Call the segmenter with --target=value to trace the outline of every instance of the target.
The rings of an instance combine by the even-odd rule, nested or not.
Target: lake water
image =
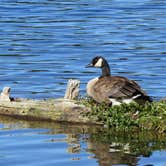
[[[119,133],[112,130],[108,132],[104,131],[101,128],[93,126],[60,124],[41,122],[30,122],[18,120],[0,116],[1,129],[0,130],[0,165],[5,166],[54,166],[52,165],[63,166],[69,165],[76,166],[113,166],[162,166],[166,165],[165,151],[166,147],[166,135],[159,136],[154,133],[141,132],[129,133],[124,132]]]
[[[160,98],[165,97],[166,77],[166,1],[162,0],[88,0],[4,0],[0,0],[0,77],[1,89],[5,86],[10,86],[12,89],[12,96],[17,97],[34,98],[38,99],[63,97],[68,79],[73,78],[81,80],[81,94],[85,95],[85,87],[88,80],[99,75],[100,71],[96,69],[87,69],[83,67],[96,55],[103,55],[108,60],[112,70],[112,75],[120,75],[136,80],[149,95],[155,98]],[[84,128],[69,125],[63,126],[60,125],[53,130],[49,124],[45,126],[41,125],[37,126],[27,122],[19,122],[11,123],[12,120],[7,121],[0,117],[0,129],[1,136],[0,161],[1,165],[72,165],[100,165],[104,166],[111,165],[157,165],[161,166],[166,165],[165,154],[165,140],[151,135],[152,140],[146,139],[145,135],[141,135],[142,140],[142,144],[138,144],[140,137],[135,138],[133,143],[131,138],[124,143],[126,136],[114,135],[110,139],[114,141],[103,143],[105,137],[101,138],[97,141],[93,137],[98,138],[99,130],[92,131],[85,127],[86,134],[83,133]],[[114,145],[119,148],[117,141],[120,145],[120,149],[111,151],[110,146]],[[147,146],[137,153],[138,146],[143,144]],[[124,152],[128,146],[131,148],[129,152]],[[158,145],[153,149],[154,144]]]

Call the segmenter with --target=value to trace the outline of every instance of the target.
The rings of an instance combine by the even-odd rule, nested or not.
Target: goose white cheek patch
[[[102,67],[102,63],[103,61],[101,57],[94,66],[97,67]]]

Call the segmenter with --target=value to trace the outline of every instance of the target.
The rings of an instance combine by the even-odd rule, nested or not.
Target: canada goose
[[[92,97],[96,102],[100,103],[104,102],[110,105],[119,105],[123,103],[130,103],[133,101],[135,101],[139,103],[144,103],[147,101],[151,102],[151,99],[141,88],[135,81],[127,79],[127,78],[119,76],[112,76],[111,77],[109,64],[107,63],[106,59],[101,56],[96,56],[98,57],[93,58],[90,64],[85,67],[92,67],[101,68],[102,70],[102,74],[99,78],[95,78],[89,81],[87,85],[87,92],[88,96]]]

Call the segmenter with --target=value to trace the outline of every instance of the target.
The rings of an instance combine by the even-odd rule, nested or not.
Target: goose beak
[[[93,64],[91,63],[87,65],[86,64],[85,68],[93,67]]]

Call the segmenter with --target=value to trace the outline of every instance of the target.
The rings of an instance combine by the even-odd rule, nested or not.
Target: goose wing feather
[[[107,98],[105,97],[120,98],[130,98],[139,94],[143,95],[147,95],[146,94],[135,81],[131,80],[128,80],[127,78],[116,76],[113,77],[102,77],[98,80],[101,80],[97,82],[94,88],[96,88],[94,89],[100,93],[98,94],[104,95],[100,97],[102,97]]]

